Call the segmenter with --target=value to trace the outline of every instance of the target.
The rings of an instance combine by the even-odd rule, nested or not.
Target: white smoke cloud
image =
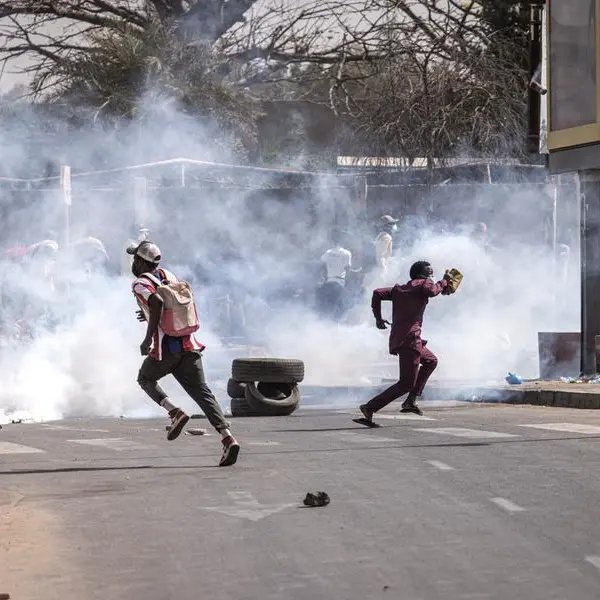
[[[440,232],[442,223],[434,217],[414,230],[406,226],[396,240],[397,260],[387,283],[377,274],[368,274],[369,287],[352,313],[352,324],[334,324],[319,319],[312,306],[318,258],[327,247],[336,206],[351,203],[351,192],[314,187],[312,195],[296,189],[285,200],[275,200],[272,191],[205,181],[217,177],[209,170],[192,172],[182,190],[179,172],[149,170],[150,200],[146,222],[153,240],[162,246],[165,267],[193,281],[202,315],[202,329],[197,336],[208,346],[205,356],[206,375],[223,405],[228,404],[224,389],[232,358],[249,351],[240,340],[240,347],[226,347],[222,337],[243,338],[246,332],[256,352],[305,360],[307,384],[334,386],[370,384],[397,374],[396,360],[388,355],[386,333],[375,329],[370,308],[371,286],[407,281],[410,263],[421,258],[431,261],[439,278],[445,268],[458,267],[466,276],[457,295],[432,299],[426,313],[424,335],[440,360],[435,380],[502,381],[509,370],[527,377],[537,377],[537,331],[579,330],[578,269],[564,276],[558,271],[551,250],[525,239],[498,244],[498,251],[487,252],[467,236]],[[70,291],[56,297],[39,276],[20,274],[20,287],[29,299],[37,297],[52,303],[53,325],[38,328],[32,341],[7,341],[0,358],[0,406],[7,411],[25,411],[38,421],[69,416],[147,416],[164,414],[137,386],[136,375],[142,360],[138,348],[146,326],[137,322],[129,278],[112,273],[86,281],[77,260],[69,265]],[[61,156],[76,158],[79,172],[98,168],[98,157],[112,152],[111,160],[126,165],[181,156],[202,160],[224,160],[224,154],[207,145],[203,129],[173,112],[166,132],[157,124],[115,135],[94,131],[79,135],[75,148],[62,147]],[[89,234],[101,237],[117,267],[134,217],[130,171],[74,180],[71,240]],[[61,243],[64,216],[56,181],[44,183],[45,192],[0,193],[15,203],[4,220],[11,224],[5,242],[31,244],[54,230]],[[19,168],[32,154],[15,136],[0,138],[0,159],[18,157]],[[530,193],[520,207],[534,223],[542,191]],[[165,380],[165,388],[189,411],[196,408],[173,381]],[[496,219],[498,233],[509,230],[515,214]],[[228,310],[241,324],[226,331],[223,322]],[[174,188],[159,190],[164,175]],[[486,188],[481,188],[479,204],[485,204]],[[40,153],[35,163],[44,163]]]
[[[535,235],[511,236],[511,216],[505,220],[496,223],[496,234],[501,238],[490,248],[484,248],[481,243],[466,235],[442,234],[430,228],[422,228],[400,252],[397,269],[406,274],[412,261],[426,259],[434,266],[436,279],[440,279],[446,268],[457,267],[464,273],[464,280],[458,293],[452,296],[432,298],[425,314],[423,335],[440,360],[433,379],[483,383],[488,382],[502,383],[508,372],[517,372],[524,378],[539,377],[538,332],[545,331],[562,332],[579,331],[580,307],[578,248],[571,248],[572,254],[567,258],[555,257],[550,246],[534,242]],[[524,214],[534,215],[545,198],[541,190],[521,199]],[[569,260],[568,270],[563,260]]]

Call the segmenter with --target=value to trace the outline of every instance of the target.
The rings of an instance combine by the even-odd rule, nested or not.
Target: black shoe
[[[372,421],[374,412],[368,408],[366,404],[359,406],[359,408],[364,417],[366,421]]]
[[[400,413],[408,413],[415,414],[420,416],[424,415],[422,411],[416,404],[414,399],[407,399],[402,405]]]
[[[367,405],[361,405],[359,408],[362,414],[364,415],[363,418],[351,419],[355,422],[362,425],[373,428],[380,427],[380,425],[376,423],[372,420],[374,412],[368,408]]]

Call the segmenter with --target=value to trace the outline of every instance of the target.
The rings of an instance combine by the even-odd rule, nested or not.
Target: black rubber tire
[[[304,365],[303,361],[295,359],[259,358],[239,358],[232,361],[232,379],[238,382],[243,382],[247,383],[252,382],[287,383],[300,383],[304,378]]]
[[[284,383],[280,383],[282,387],[288,385],[289,387],[289,392],[283,400],[276,400],[266,397],[260,390],[254,382],[246,384],[245,397],[246,402],[251,409],[256,411],[265,416],[285,416],[290,415],[298,408],[301,397],[300,391],[297,385],[292,385]]]
[[[232,379],[229,379],[227,385],[227,393],[230,398],[244,398],[246,384],[244,383],[238,382]]]
[[[232,417],[238,418],[241,417],[253,417],[264,416],[250,407],[244,398],[231,398],[230,408]]]

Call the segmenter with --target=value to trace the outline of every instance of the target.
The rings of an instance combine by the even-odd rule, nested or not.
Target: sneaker
[[[171,418],[171,424],[168,430],[167,438],[170,442],[178,437],[189,420],[189,416],[183,411],[179,409],[175,409],[172,413],[168,413]]]
[[[240,445],[232,436],[228,436],[222,440],[224,448],[222,457],[219,464],[220,467],[226,466],[230,466],[235,464],[240,450]]]
[[[366,421],[372,421],[374,412],[368,408],[366,404],[365,405],[361,405],[359,408],[364,417]]]
[[[410,413],[422,416],[423,414],[422,410],[417,406],[414,399],[407,399],[402,405],[400,413]]]

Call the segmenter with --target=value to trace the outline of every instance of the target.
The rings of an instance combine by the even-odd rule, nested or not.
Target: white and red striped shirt
[[[205,346],[198,341],[193,334],[180,337],[167,336],[159,326],[154,335],[152,346],[149,356],[157,360],[161,360],[166,352],[170,354],[179,352],[198,351],[204,350]],[[148,321],[149,317],[149,312],[148,301],[151,295],[156,292],[156,284],[149,278],[142,275],[132,283],[132,290],[139,306]],[[160,280],[174,283],[178,281],[174,274],[161,268],[154,271],[152,275]]]

